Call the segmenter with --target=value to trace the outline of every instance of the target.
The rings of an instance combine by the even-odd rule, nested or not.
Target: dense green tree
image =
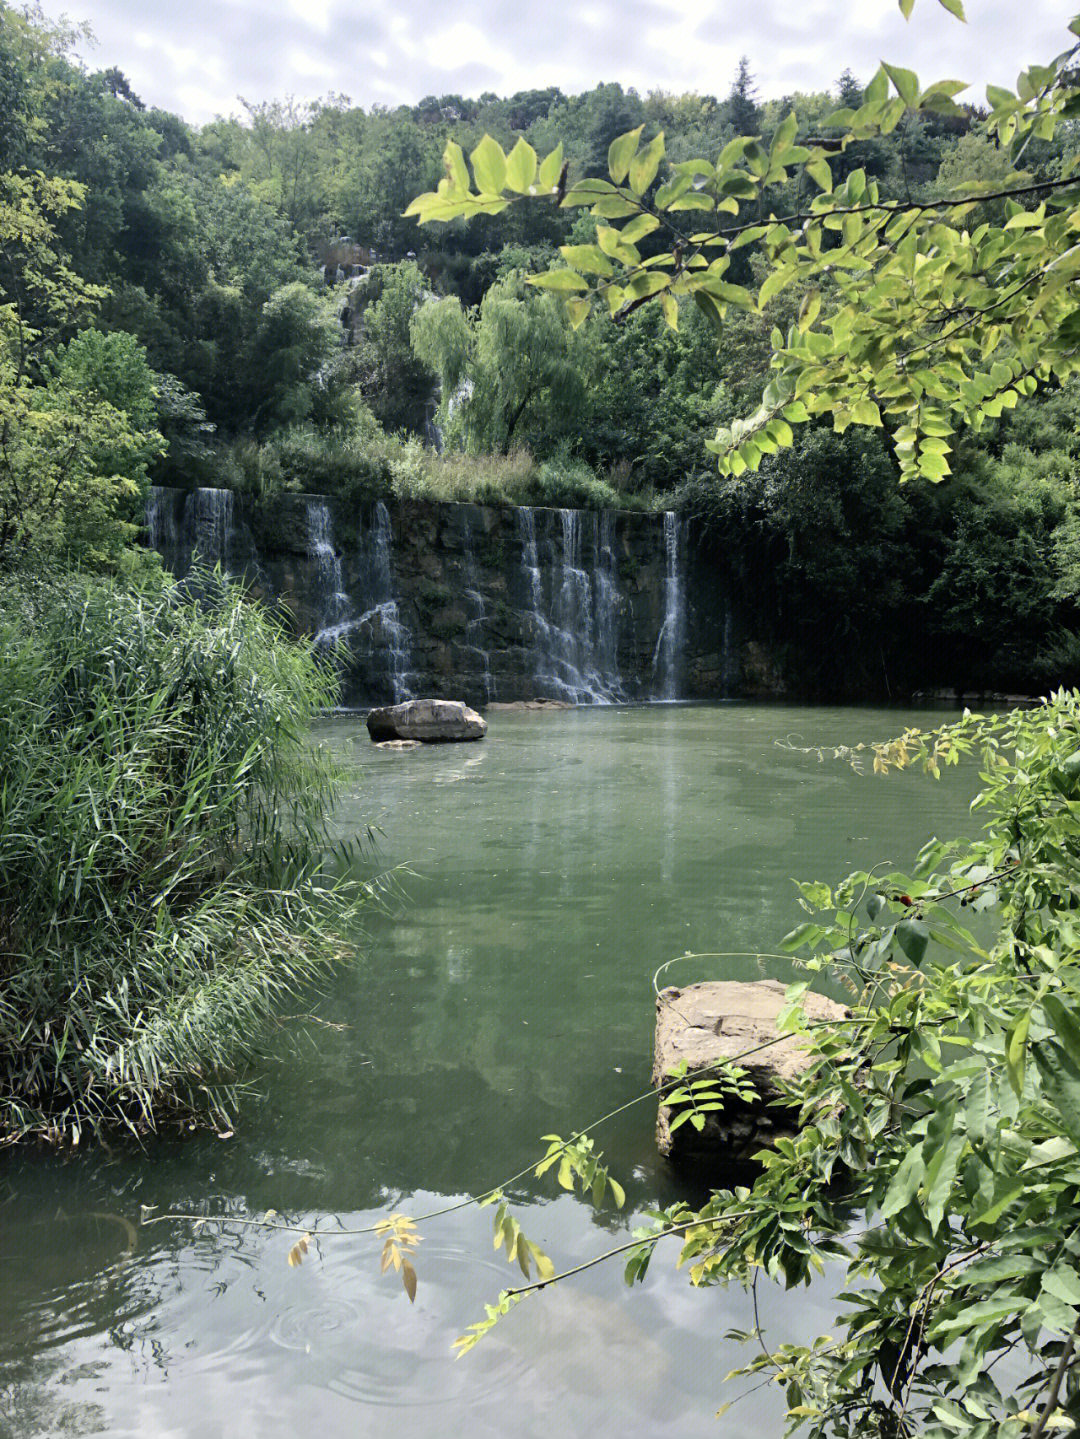
[[[413,261],[378,267],[372,270],[364,294],[372,293],[373,301],[364,307],[356,355],[362,396],[385,429],[422,432],[432,398],[434,379],[432,370],[417,357],[412,345],[410,329],[413,316],[427,295],[424,275]]]

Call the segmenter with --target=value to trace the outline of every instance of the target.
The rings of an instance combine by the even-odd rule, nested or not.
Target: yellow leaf
[[[410,1262],[405,1261],[402,1266],[402,1278],[404,1287],[409,1298],[410,1302],[414,1302],[417,1288],[417,1278],[415,1270]]]

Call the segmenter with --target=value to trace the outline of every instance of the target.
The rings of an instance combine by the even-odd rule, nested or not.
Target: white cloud
[[[905,23],[892,0],[722,0],[705,7],[686,0],[560,0],[507,5],[501,0],[456,0],[452,13],[441,0],[408,0],[392,9],[373,0],[230,0],[192,0],[184,7],[148,7],[144,0],[83,0],[82,7],[101,41],[89,63],[120,66],[146,101],[179,111],[195,123],[235,109],[236,94],[267,100],[289,93],[308,99],[331,90],[352,94],[356,103],[417,100],[423,96],[474,87],[505,92],[554,84],[570,92],[612,79],[645,91],[656,88],[726,93],[740,55],[748,55],[761,96],[825,87],[847,66],[866,79],[882,57],[913,68],[926,80],[948,76],[973,80],[979,97],[987,81],[1012,85],[1020,64],[1045,59],[1066,46],[1066,9],[1059,0],[966,0],[970,24],[959,25],[933,0],[918,0],[913,21]]]

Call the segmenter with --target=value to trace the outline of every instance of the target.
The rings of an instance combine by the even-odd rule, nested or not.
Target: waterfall
[[[164,565],[178,578],[183,578],[195,563],[212,568],[218,565],[226,575],[235,578],[245,574],[258,574],[257,556],[250,532],[237,516],[235,494],[227,489],[205,487],[186,491],[172,490],[155,486],[150,489],[145,510],[149,544],[161,554]]]
[[[490,664],[486,633],[487,617],[485,600],[481,590],[475,551],[470,511],[466,505],[461,508],[462,522],[462,540],[466,586],[464,590],[464,596],[472,611],[471,617],[466,621],[464,650],[476,658],[481,668],[485,702],[489,701],[495,696],[495,687]]]
[[[529,619],[529,647],[538,694],[582,704],[607,704],[625,699],[616,663],[616,628],[617,578],[612,523],[608,516],[602,528],[595,513],[566,509],[543,512],[547,529],[544,539],[545,566],[551,578],[547,605],[536,528],[536,511],[523,507],[518,512],[517,526]],[[559,545],[555,540],[553,516],[558,515]]]
[[[597,649],[601,672],[613,677],[615,693],[622,694],[622,689],[617,660],[618,638],[618,617],[617,613],[618,591],[617,563],[614,534],[614,514],[609,510],[603,510],[600,515],[599,528],[599,551],[596,568]]]
[[[377,501],[373,509],[371,526],[361,529],[358,589],[362,613],[327,624],[318,632],[317,640],[326,646],[344,640],[348,645],[355,665],[374,687],[389,687],[395,703],[412,698],[411,634],[401,620],[394,586],[392,556],[392,527],[389,511],[383,501]],[[337,557],[324,559],[316,550],[315,557],[321,566],[325,563],[337,571],[327,581],[328,586],[336,585],[335,598],[344,600],[347,607],[354,609],[348,595],[342,592],[341,565]],[[328,545],[330,556],[334,554],[332,545]]]
[[[654,697],[666,701],[673,701],[678,698],[679,672],[685,628],[685,598],[681,564],[682,535],[677,513],[668,510],[664,516],[665,571],[664,590],[665,610],[653,657]]]
[[[307,500],[306,507],[309,552],[315,562],[315,603],[318,615],[318,627],[315,637],[316,643],[326,643],[328,634],[332,631],[336,632],[350,618],[351,602],[345,588],[342,562],[333,543],[333,522],[329,505],[323,501]]]
[[[476,701],[547,696],[580,705],[617,703],[632,699],[676,700],[686,692],[690,633],[687,525],[677,514],[625,516],[617,512],[525,507],[494,509],[462,504],[415,508],[381,501],[365,504],[345,530],[341,504],[321,495],[283,495],[261,511],[251,499],[215,487],[185,491],[154,486],[147,495],[146,537],[178,580],[187,577],[194,563],[217,566],[262,599],[284,596],[299,625],[328,649],[341,642],[340,667],[346,703],[383,703],[460,688]],[[742,636],[738,614],[722,602],[716,616],[717,681],[726,694],[739,687]],[[267,549],[256,553],[255,532]]]
[[[180,544],[179,527],[177,521],[177,491],[159,486],[151,486],[148,493],[146,511],[146,524],[149,547],[161,555],[164,566],[168,569],[174,569]]]

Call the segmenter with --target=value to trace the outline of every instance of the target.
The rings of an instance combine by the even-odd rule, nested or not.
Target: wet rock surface
[[[367,715],[366,724],[371,739],[377,743],[399,742],[436,743],[479,740],[486,734],[487,723],[481,716],[462,702],[437,699],[416,699],[391,706],[374,709]]]

